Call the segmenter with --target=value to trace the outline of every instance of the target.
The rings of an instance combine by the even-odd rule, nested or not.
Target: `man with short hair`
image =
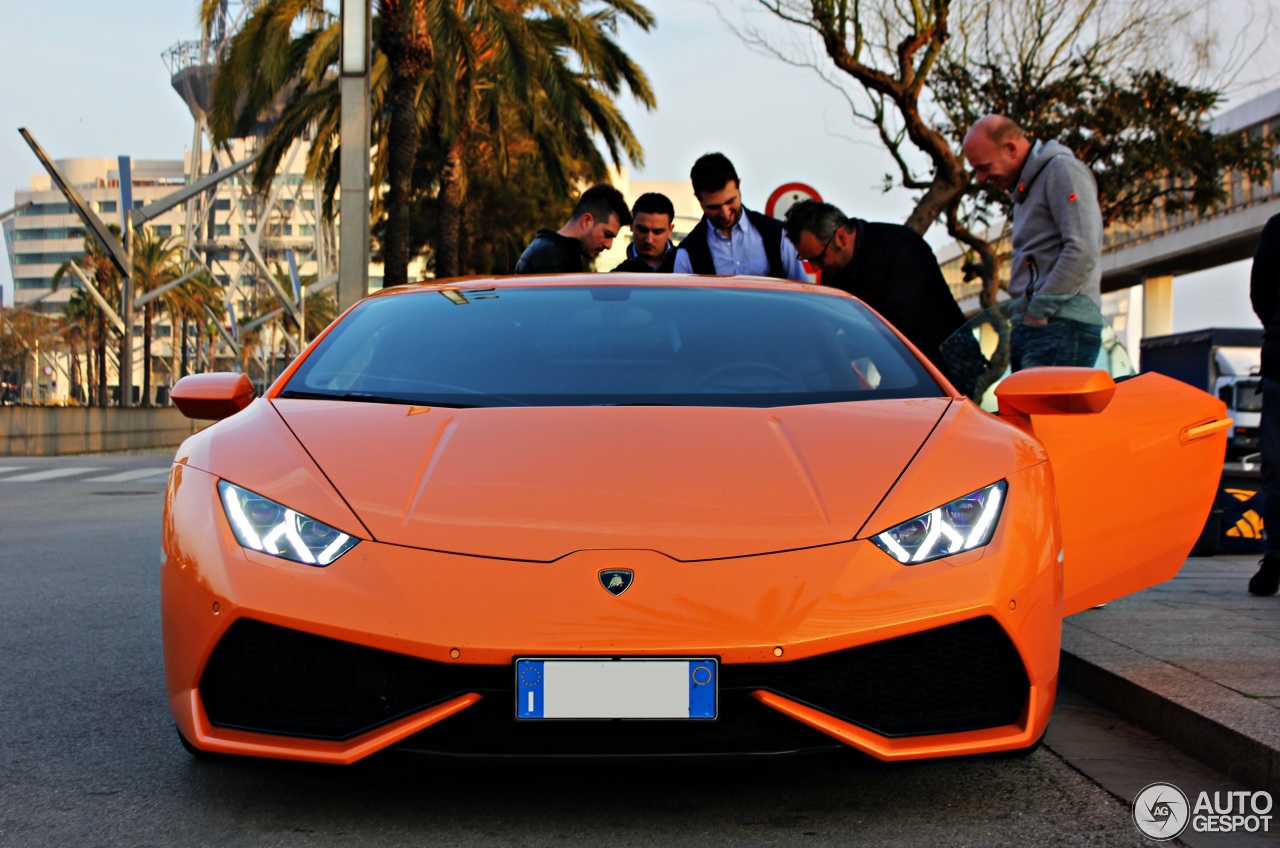
[[[707,153],[695,162],[690,175],[695,195],[704,213],[703,217],[677,249],[674,272],[724,275],[747,274],[808,282],[809,277],[792,244],[788,241],[778,220],[744,208],[741,203],[740,180],[730,160],[721,153]]]
[[[676,250],[671,240],[675,211],[672,201],[662,193],[650,192],[640,196],[632,207],[631,216],[632,244],[628,247],[626,260],[613,268],[614,272],[653,272],[668,273],[673,270]]]
[[[1071,365],[1093,367],[1098,356],[1104,322],[1100,309],[1102,219],[1094,176],[1068,149],[1056,141],[1030,141],[1016,123],[1003,115],[986,115],[975,123],[964,138],[963,151],[977,179],[1011,192],[1014,204],[1009,292],[1015,299],[1010,351],[1013,370],[1040,365]]]
[[[539,229],[533,241],[526,248],[515,265],[515,273],[524,274],[580,272],[584,270],[584,259],[593,259],[611,246],[622,227],[631,225],[631,214],[620,191],[606,183],[590,187],[582,194],[567,223],[557,231],[545,228]]]
[[[972,390],[973,376],[953,374],[939,347],[966,322],[963,313],[956,303],[928,244],[914,230],[899,224],[864,221],[846,217],[841,210],[831,204],[804,199],[787,209],[784,230],[803,260],[822,273],[820,283],[852,293],[885,318],[966,394]]]

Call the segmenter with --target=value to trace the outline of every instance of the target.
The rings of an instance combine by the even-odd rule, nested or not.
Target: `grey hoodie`
[[[1045,318],[1066,318],[1097,325],[1106,323],[1100,312],[1100,299],[1102,222],[1095,180],[1089,169],[1058,141],[1037,141],[1029,153],[1012,194],[1015,203],[1009,292],[1029,314]]]

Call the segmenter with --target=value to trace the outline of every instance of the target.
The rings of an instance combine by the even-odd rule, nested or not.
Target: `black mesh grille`
[[[209,720],[217,726],[326,739],[345,739],[484,685],[486,677],[510,678],[508,669],[442,664],[347,643],[243,618],[232,625],[217,646],[200,681],[200,693]]]
[[[765,688],[886,736],[905,736],[964,731],[1012,724],[1020,720],[1029,692],[1029,680],[1013,643],[995,620],[986,617],[786,664],[724,667],[721,685]]]
[[[796,662],[722,666],[719,719],[712,722],[601,721],[597,722],[515,721],[512,667],[440,664],[244,619],[235,623],[218,644],[201,680],[200,691],[208,717],[216,726],[325,739],[345,739],[466,692],[484,694],[483,701],[401,743],[406,748],[456,754],[579,754],[632,755],[720,754],[798,751],[832,746],[832,740],[752,700],[749,692],[764,688],[887,736],[923,735],[1001,726],[1020,720],[1030,684],[1013,644],[993,618],[979,619]]]

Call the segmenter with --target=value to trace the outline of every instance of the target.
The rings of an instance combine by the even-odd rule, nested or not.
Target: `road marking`
[[[10,473],[22,470],[29,468],[29,466],[5,466],[0,468],[0,474]]]
[[[89,478],[86,482],[127,482],[160,481],[168,477],[169,468],[160,469],[148,468],[125,471],[100,477]]]
[[[7,482],[36,482],[90,473],[101,470],[100,468],[88,467],[72,467],[68,468],[58,468],[3,478]]]

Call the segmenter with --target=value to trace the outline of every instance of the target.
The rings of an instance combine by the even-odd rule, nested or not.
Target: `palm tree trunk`
[[[151,303],[147,303],[144,307],[143,360],[143,386],[141,406],[146,407],[151,407],[151,386],[152,378],[151,355],[152,317]]]
[[[189,318],[189,314],[186,309],[182,310],[181,325],[182,329],[181,352],[181,365],[180,376],[187,376],[190,372],[190,358],[188,346]]]
[[[463,171],[462,144],[460,139],[454,142],[444,154],[441,170],[437,217],[438,228],[435,261],[435,271],[438,278],[456,277],[461,273],[460,260],[461,211],[463,196]]]
[[[95,394],[95,360],[93,338],[93,327],[91,321],[86,321],[86,342],[85,346],[86,366],[85,380],[86,406],[94,406]]]
[[[104,313],[98,312],[98,337],[97,341],[98,349],[98,406],[104,407],[109,406],[107,387],[107,359],[106,355],[107,343],[106,318]]]
[[[428,3],[423,0],[380,0],[381,20],[379,44],[390,65],[387,101],[389,115],[387,168],[389,187],[386,203],[387,219],[383,249],[385,287],[406,284],[408,280],[413,166],[419,143],[417,101],[424,74],[432,55],[432,45],[427,26]]]

